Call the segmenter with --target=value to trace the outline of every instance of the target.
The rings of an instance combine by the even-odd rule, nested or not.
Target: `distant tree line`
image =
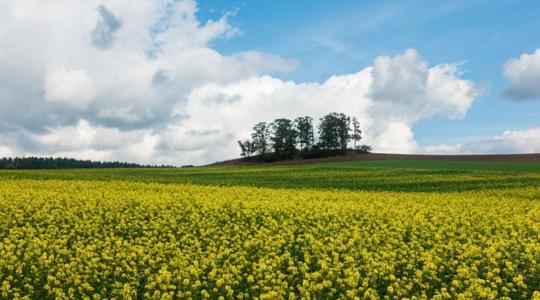
[[[71,158],[36,157],[17,157],[13,158],[0,158],[0,169],[62,169],[85,168],[139,168],[172,167],[163,165],[158,166],[152,165],[142,165],[134,163],[118,162],[119,161],[110,162],[106,162],[86,160],[79,160]]]
[[[350,151],[362,152],[366,153],[371,151],[371,147],[367,145],[359,145],[362,133],[358,119],[355,117],[350,117],[342,113],[333,112],[320,119],[317,130],[318,136],[316,140],[315,136],[315,132],[312,118],[308,116],[303,117],[299,117],[293,120],[282,118],[277,119],[270,123],[264,122],[257,123],[253,128],[251,139],[237,141],[243,158],[248,158],[255,156],[263,160],[288,160],[296,157],[305,158],[321,157],[344,154]],[[353,145],[353,149],[348,148],[350,141]]]

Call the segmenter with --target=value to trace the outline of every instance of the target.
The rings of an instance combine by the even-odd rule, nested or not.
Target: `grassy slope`
[[[416,160],[385,161],[350,162],[287,166],[223,167],[207,167],[184,169],[111,169],[65,170],[0,171],[0,178],[69,179],[100,180],[123,180],[147,182],[182,183],[189,183],[209,185],[250,186],[281,188],[343,189],[377,191],[407,191],[444,192],[507,188],[516,188],[540,185],[540,163],[536,162],[519,163],[503,162],[426,161]]]

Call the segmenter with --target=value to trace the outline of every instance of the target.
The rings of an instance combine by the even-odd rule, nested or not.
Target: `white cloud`
[[[110,1],[104,4],[99,0],[80,1],[62,0],[51,2],[24,0],[3,2],[0,23],[0,99],[0,118],[6,123],[3,127],[14,125],[44,129],[52,125],[69,126],[84,118],[94,123],[109,124],[108,120],[97,115],[101,112],[129,105],[133,115],[144,116],[138,123],[141,127],[168,121],[170,107],[182,101],[192,88],[211,82],[231,82],[249,76],[290,69],[296,62],[256,51],[223,55],[210,48],[207,43],[219,38],[230,38],[237,30],[227,22],[228,14],[218,20],[201,24],[196,17],[196,4],[189,0],[176,1],[170,0],[157,1],[143,0],[134,5],[130,1],[120,0]],[[166,71],[168,82],[163,86],[157,86],[151,81],[158,71]],[[8,112],[15,110],[28,111],[21,116],[13,116]]]
[[[410,127],[402,123],[390,123],[387,127],[380,135],[375,138],[373,146],[378,152],[387,153],[413,153],[417,152],[417,145],[414,139],[414,135]]]
[[[381,124],[400,122],[410,127],[420,120],[429,118],[436,115],[441,115],[453,119],[460,119],[464,116],[476,98],[481,92],[480,88],[468,80],[461,79],[460,64],[442,64],[431,67],[420,56],[414,49],[409,49],[402,54],[394,57],[383,56],[376,58],[373,69],[373,83],[368,94],[377,104],[372,108],[372,113],[378,119]],[[386,125],[374,129],[378,132],[385,129]]]
[[[132,130],[123,132],[116,128],[111,128],[100,126],[93,126],[87,120],[82,119],[75,125],[58,128],[47,133],[36,135],[33,139],[39,143],[40,149],[53,152],[60,151],[67,151],[84,150],[90,148],[101,150],[115,150],[120,149],[128,145],[136,143],[143,139],[145,135],[150,135],[151,130]]]
[[[209,20],[203,25],[200,24],[195,14],[197,11],[197,7],[195,1],[181,1],[174,5],[160,6],[160,10],[163,15],[170,15],[174,17],[167,20],[154,28],[155,33],[154,40],[161,45],[160,50],[172,56],[179,51],[186,49],[199,48],[206,47],[209,42],[217,38],[231,38],[240,33],[236,27],[229,24],[228,19],[232,13],[228,13],[218,20]]]
[[[374,81],[370,91],[371,97],[380,101],[385,101],[401,103],[409,103],[414,102],[423,95],[426,89],[429,71],[427,62],[422,60],[414,49],[409,49],[404,53],[394,57],[384,56],[380,56],[375,59],[373,70],[373,75]]]
[[[159,140],[150,129],[146,129],[122,131],[117,128],[112,128],[91,124],[86,120],[82,119],[76,124],[54,129],[47,133],[43,134],[27,133],[34,144],[32,147],[38,151],[27,151],[25,155],[40,155],[70,157],[80,157],[85,159],[102,160],[118,160],[131,161],[143,163],[150,161],[156,161],[154,148],[155,149]]]
[[[540,128],[529,128],[531,129],[515,130],[506,130],[499,135],[492,138],[452,145],[439,145],[424,147],[421,152],[426,153],[449,154],[508,154],[531,153],[540,153]]]
[[[173,143],[187,145],[188,136],[186,132],[199,128],[213,128],[219,131],[215,136],[199,139],[193,149],[210,148],[224,150],[208,157],[212,160],[223,159],[223,155],[233,158],[238,150],[234,140],[249,137],[251,126],[260,121],[270,121],[279,117],[294,118],[299,116],[308,115],[318,118],[332,111],[344,112],[359,118],[364,134],[364,142],[374,146],[375,151],[398,153],[413,153],[418,151],[412,128],[417,121],[437,115],[441,115],[450,118],[460,118],[465,114],[477,95],[478,91],[473,83],[459,78],[459,66],[446,64],[432,67],[413,50],[408,50],[404,54],[393,57],[383,57],[377,58],[373,67],[368,67],[357,73],[337,76],[333,76],[323,83],[298,83],[280,80],[269,76],[255,77],[228,84],[219,84],[211,83],[195,89],[189,94],[186,104],[177,105],[176,114],[191,116],[171,132],[165,144],[174,149]],[[410,75],[417,78],[404,83],[402,87],[394,87],[393,82],[405,79]],[[393,91],[382,91],[393,87]],[[230,135],[232,139],[222,138]]]
[[[10,157],[14,155],[15,155],[15,151],[9,147],[0,145],[0,158],[3,157]]]
[[[318,118],[334,110],[358,117],[366,136],[363,142],[373,145],[376,151],[408,153],[418,151],[412,128],[417,122],[437,115],[449,118],[462,118],[479,93],[475,83],[461,78],[460,64],[442,64],[431,67],[413,48],[393,57],[380,55],[372,65],[356,73],[332,76],[322,83],[284,81],[271,74],[292,70],[298,61],[258,51],[248,51],[224,55],[208,46],[213,40],[233,38],[240,31],[229,23],[230,14],[202,23],[196,18],[197,6],[193,0],[143,0],[134,5],[129,1],[72,0],[40,1],[22,0],[3,3],[0,22],[0,131],[4,136],[0,142],[2,153],[22,155],[35,154],[70,156],[85,158],[174,164],[210,162],[238,156],[236,140],[248,137],[254,123],[282,117],[292,118],[308,115]]]
[[[85,70],[73,70],[62,68],[47,73],[44,81],[45,99],[46,101],[64,104],[78,108],[84,108],[87,104],[95,95],[95,93],[91,78],[88,75]]]
[[[540,99],[540,49],[538,49],[532,54],[525,53],[518,58],[509,60],[504,66],[503,70],[504,76],[510,80],[511,84],[503,93],[504,97],[511,100],[525,100]]]

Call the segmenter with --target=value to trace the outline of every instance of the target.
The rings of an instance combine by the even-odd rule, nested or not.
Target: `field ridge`
[[[442,161],[467,161],[490,162],[540,162],[540,153],[514,154],[470,154],[448,155],[420,154],[399,154],[377,153],[365,153],[363,154],[353,153],[348,154],[322,158],[298,159],[265,163],[254,160],[247,160],[239,158],[209,164],[209,166],[250,165],[282,165],[305,164],[313,164],[331,162],[367,161],[388,160],[419,160]]]

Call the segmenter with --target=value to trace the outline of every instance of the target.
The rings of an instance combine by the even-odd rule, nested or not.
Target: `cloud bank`
[[[440,145],[425,147],[420,152],[430,153],[451,154],[475,154],[479,153],[488,154],[501,154],[540,153],[540,128],[529,128],[531,129],[519,130],[507,130],[494,137],[477,141],[473,141],[460,144],[450,145]]]
[[[416,144],[413,128],[419,121],[438,116],[454,119],[463,118],[481,91],[475,83],[463,78],[460,64],[452,63],[431,66],[416,50],[410,49],[398,55],[377,57],[372,64],[352,74],[335,75],[322,82],[297,82],[281,80],[272,74],[292,70],[299,64],[296,60],[258,51],[239,52],[226,55],[218,52],[210,46],[214,40],[234,38],[240,31],[229,23],[230,13],[218,19],[202,22],[196,17],[197,5],[192,1],[152,0],[140,1],[137,6],[126,0],[108,1],[105,6],[101,1],[59,0],[52,2],[22,0],[4,3],[0,18],[0,155],[52,155],[104,160],[116,160],[164,164],[206,163],[238,156],[236,140],[247,137],[254,123],[282,117],[292,118],[307,115],[317,118],[332,111],[342,112],[358,117],[365,133],[363,142],[372,145],[377,152],[410,153],[427,151]]]

